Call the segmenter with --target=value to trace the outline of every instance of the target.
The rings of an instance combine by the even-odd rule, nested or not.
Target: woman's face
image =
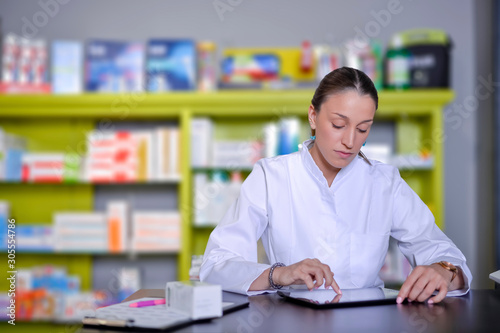
[[[368,95],[359,95],[357,91],[353,90],[347,90],[347,91],[330,95],[322,104],[319,113],[311,105],[308,112],[311,128],[316,130],[316,138],[311,153],[315,161],[323,172],[325,167],[330,170],[338,172],[338,170],[348,165],[356,156],[359,152],[369,133],[373,120],[375,112],[375,104],[372,98]]]

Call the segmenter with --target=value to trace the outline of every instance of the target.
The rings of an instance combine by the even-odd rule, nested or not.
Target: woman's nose
[[[343,137],[342,142],[346,147],[346,148],[350,149],[353,148],[354,143],[355,131],[356,130],[349,130],[347,131],[346,131]]]

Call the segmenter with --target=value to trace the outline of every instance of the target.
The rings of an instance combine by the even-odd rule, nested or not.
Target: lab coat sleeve
[[[466,263],[466,258],[456,246],[439,228],[435,223],[433,214],[419,197],[400,176],[396,169],[394,177],[393,204],[393,221],[391,234],[398,242],[398,246],[402,252],[409,261],[412,267],[419,265],[427,265],[444,260],[450,262],[461,269],[463,273],[465,285],[463,289],[448,292],[447,296],[460,296],[466,294],[470,288],[472,279],[472,275]]]
[[[218,225],[211,234],[206,248],[202,265],[200,271],[200,280],[221,285],[223,290],[250,295],[255,295],[266,291],[256,292],[248,290],[253,281],[271,266],[257,262],[257,242],[266,228],[268,223],[266,204],[267,199],[265,175],[262,162],[258,162],[242,185],[238,199],[232,205]]]

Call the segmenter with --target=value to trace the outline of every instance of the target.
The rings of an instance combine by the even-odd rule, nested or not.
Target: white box
[[[83,58],[83,46],[81,42],[77,41],[54,41],[52,45],[52,92],[55,94],[80,94],[83,90],[82,86],[83,80],[82,70]]]
[[[255,162],[256,162],[262,157],[261,148],[258,143],[251,141],[213,141],[212,165],[214,167],[230,169],[235,168],[252,168]]]
[[[210,167],[212,164],[212,155],[211,157],[212,150],[214,126],[213,122],[208,118],[195,118],[191,120],[191,167]]]
[[[180,179],[180,138],[181,140],[179,128],[175,127],[161,127],[156,129],[155,136],[156,134],[156,143],[155,148],[156,150],[154,164],[155,162],[154,175],[154,180],[173,180]]]
[[[489,275],[489,278],[496,282],[498,284],[500,284],[500,270],[499,270],[495,272],[494,272]]]
[[[190,317],[195,320],[200,319],[220,317],[222,316],[222,291],[221,286],[197,281],[175,281],[166,283],[166,306],[167,310],[174,310]]]

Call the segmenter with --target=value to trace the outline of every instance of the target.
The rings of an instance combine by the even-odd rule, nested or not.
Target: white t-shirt
[[[201,280],[221,285],[224,290],[252,295],[260,293],[248,291],[251,283],[271,265],[257,263],[257,240],[261,238],[270,263],[281,262],[287,265],[293,264],[307,258],[316,258],[330,266],[336,281],[341,289],[380,287],[384,285],[378,274],[384,262],[391,236],[398,240],[399,247],[412,266],[425,265],[444,260],[461,267],[465,275],[465,289],[449,292],[448,296],[458,296],[468,292],[472,276],[463,254],[437,226],[429,209],[401,177],[396,167],[371,160],[371,166],[360,157],[356,157],[349,165],[341,169],[330,186],[308,151],[311,144],[310,139],[304,143],[300,152],[259,160],[242,186],[240,194],[209,238],[200,272]]]

